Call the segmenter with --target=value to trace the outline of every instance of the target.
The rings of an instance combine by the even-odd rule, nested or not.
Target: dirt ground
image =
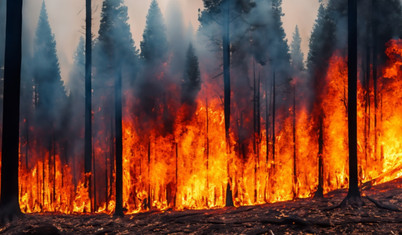
[[[213,210],[152,212],[142,213],[134,215],[128,215],[123,218],[116,218],[106,215],[69,215],[39,214],[27,215],[19,219],[0,227],[0,234],[145,234],[181,234],[185,233],[202,234],[328,234],[334,234],[344,233],[349,234],[402,234],[402,212],[389,209],[402,210],[402,178],[390,182],[372,187],[366,187],[362,190],[364,195],[370,198],[364,197],[365,206],[357,209],[352,207],[328,209],[339,204],[346,195],[346,190],[338,190],[330,193],[322,199],[316,200],[312,198],[257,206],[217,209]],[[377,204],[373,203],[370,199],[375,199]],[[387,207],[387,210],[380,207]]]

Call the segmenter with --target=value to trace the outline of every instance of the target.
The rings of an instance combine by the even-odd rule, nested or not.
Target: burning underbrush
[[[224,109],[217,82],[203,73],[203,84],[192,109],[164,94],[151,110],[155,118],[145,124],[141,116],[132,114],[132,110],[140,101],[131,93],[126,91],[123,115],[123,205],[127,214],[153,210],[167,210],[171,208],[176,210],[218,208],[225,206],[226,191],[228,183],[233,191],[234,204],[238,206],[255,205],[313,196],[321,180],[324,193],[348,186],[347,80],[347,59],[339,52],[335,52],[330,60],[319,108],[311,109],[299,99],[293,107],[279,108],[276,115],[271,110],[275,103],[271,89],[265,89],[263,82],[254,88],[258,102],[257,111],[252,114],[234,111],[229,138],[225,137]],[[85,176],[77,173],[82,161],[78,157],[70,158],[63,152],[67,149],[56,141],[51,141],[48,148],[36,143],[35,136],[29,145],[23,141],[20,145],[20,206],[23,213],[58,212],[67,214],[92,212],[113,213],[115,203],[114,180],[115,174],[113,130],[99,130],[94,137],[93,164],[94,174]],[[373,180],[376,184],[388,181],[402,176],[402,99],[400,91],[402,87],[402,40],[391,40],[387,45],[386,53],[389,59],[378,79],[377,94],[373,92],[373,81],[360,78],[358,90],[358,143],[359,179],[362,184]],[[105,112],[99,108],[94,111],[95,120],[104,120],[99,115]],[[251,122],[259,128],[246,129]],[[86,178],[92,178],[92,184],[88,184]]]

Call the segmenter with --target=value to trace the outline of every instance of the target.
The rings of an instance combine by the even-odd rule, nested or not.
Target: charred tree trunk
[[[370,130],[370,110],[369,112],[370,106],[370,70],[371,72],[370,63],[371,59],[370,58],[370,40],[369,42],[370,37],[368,32],[370,31],[370,27],[368,23],[367,27],[367,31],[366,54],[365,75],[364,81],[365,95],[365,126],[364,131],[365,137],[364,135],[365,143],[365,157],[366,167],[367,165],[369,150]]]
[[[323,198],[323,144],[324,146],[323,139],[323,118],[322,113],[319,118],[319,133],[318,142],[319,146],[318,155],[318,186],[317,190],[314,195],[314,198]]]
[[[266,84],[265,99],[265,127],[266,135],[265,133],[266,149],[265,163],[266,165],[266,180],[264,192],[264,201],[267,202],[267,195],[269,175],[269,170],[268,166],[269,160],[269,142],[270,138],[269,133],[269,126],[270,126],[269,122],[269,118],[270,114],[269,115],[270,110],[269,95],[270,95],[269,90],[269,83],[267,80]]]
[[[230,0],[226,0],[222,3],[223,5],[223,13],[224,17],[223,22],[223,39],[222,37],[223,43],[223,64],[224,86],[224,109],[225,125],[225,129],[226,141],[228,146],[226,151],[229,151],[229,146],[230,138],[229,140],[230,118],[231,91],[230,80],[230,21]],[[231,181],[229,174],[229,162],[228,165],[228,179],[226,195],[226,207],[234,206],[233,201],[232,190],[230,181]]]
[[[208,194],[209,195],[209,158],[209,111],[208,98],[206,98],[206,182],[207,196]],[[208,195],[206,199],[206,205],[208,208]]]
[[[91,181],[92,165],[92,103],[92,89],[91,85],[92,63],[92,36],[91,32],[92,28],[92,13],[91,0],[86,0],[86,34],[85,57],[85,148],[84,152],[85,156],[85,173],[88,191],[90,200],[92,201]],[[92,205],[91,206],[91,211],[94,212]]]
[[[123,146],[122,145],[122,72],[120,67],[116,78],[115,87],[115,117],[116,139],[116,145],[115,149],[116,153],[116,206],[114,216],[124,216],[123,209],[123,197],[122,193],[123,187],[122,151]]]
[[[377,66],[378,66],[377,59],[377,36],[378,32],[376,11],[377,9],[377,5],[376,0],[372,0],[372,18],[373,16],[372,23],[372,38],[373,48],[372,46],[373,54],[373,58],[372,74],[373,78],[374,100],[374,157],[377,161],[378,153],[378,139],[377,132],[378,134],[377,125],[378,102],[378,98],[377,81],[378,77]]]
[[[343,206],[349,204],[355,206],[361,206],[363,203],[358,186],[358,173],[357,150],[357,0],[349,0],[348,3],[348,120],[349,142],[349,188],[347,196],[342,203]]]
[[[272,89],[272,150],[273,168],[274,173],[275,171],[275,136],[276,138],[275,131],[275,123],[276,99],[276,75],[275,70],[273,74]]]
[[[297,162],[296,143],[296,86],[294,83],[293,88],[293,197],[296,198],[297,196]]]
[[[7,0],[6,34],[5,61],[4,68],[4,88],[3,111],[3,126],[2,149],[1,179],[0,222],[12,219],[17,215],[21,215],[19,204],[19,197],[18,193],[19,187],[18,175],[19,157],[19,127],[20,105],[20,92],[21,70],[21,47],[22,25],[22,16],[23,0]]]
[[[115,143],[113,121],[111,118],[110,122],[111,120],[110,126],[111,124],[111,137],[110,135],[111,141],[109,142],[111,142],[109,159],[110,163],[110,167],[109,190],[109,198],[111,199],[113,195],[113,189],[114,179],[113,174],[115,170],[115,158],[114,160],[115,152],[115,147],[114,149]]]
[[[25,132],[26,137],[26,141],[25,154],[25,165],[27,171],[29,167],[29,149],[30,145],[29,132],[29,120],[27,117],[25,124],[25,128],[26,134]]]
[[[258,133],[257,116],[258,116],[257,111],[257,84],[255,70],[255,61],[253,58],[253,80],[254,84],[253,91],[253,123],[254,129],[253,140],[254,160],[254,202],[258,201],[257,200],[257,151],[258,151],[257,147],[258,137],[257,138]]]
[[[95,159],[96,159],[94,148],[93,146],[92,148],[92,157],[93,155],[92,162],[92,174],[90,175],[92,180],[91,182],[92,188],[91,186],[90,192],[94,192],[92,193],[91,204],[91,211],[93,212],[97,210],[97,182],[96,171],[97,173],[96,167],[96,163]]]
[[[147,203],[145,203],[145,207],[149,209],[151,209],[152,205],[151,200],[151,180],[150,176],[151,160],[151,138],[149,138],[148,153],[148,173],[147,171],[148,177],[148,194]]]
[[[176,141],[175,146],[175,164],[176,168],[175,173],[175,184],[176,186],[174,194],[174,199],[173,197],[174,202],[172,203],[174,203],[174,207],[176,207],[177,194],[178,190],[178,144]]]

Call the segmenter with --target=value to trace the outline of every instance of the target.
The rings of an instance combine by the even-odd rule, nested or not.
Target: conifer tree
[[[98,41],[96,47],[97,58],[95,63],[98,71],[97,76],[97,86],[105,88],[97,90],[102,95],[108,94],[112,95],[113,93],[102,84],[114,84],[114,102],[115,103],[103,104],[107,107],[114,107],[115,139],[116,179],[116,201],[115,216],[123,216],[122,199],[122,146],[122,84],[124,78],[130,82],[135,78],[135,72],[137,68],[137,56],[138,52],[135,48],[129,24],[127,23],[128,19],[127,7],[124,4],[124,0],[105,0],[102,7],[101,18]]]
[[[198,93],[201,88],[201,81],[199,65],[198,58],[195,53],[192,43],[191,42],[187,50],[186,61],[185,66],[185,70],[182,82],[182,102],[187,104],[191,106],[195,104],[194,103],[196,97]]]
[[[293,34],[293,39],[291,45],[291,57],[292,65],[293,69],[294,69],[299,72],[303,70],[304,70],[304,64],[303,59],[304,61],[304,55],[302,51],[301,50],[301,39],[298,27],[297,25]]]
[[[167,59],[168,45],[167,40],[165,23],[164,25],[162,14],[158,4],[156,0],[152,0],[147,16],[146,21],[146,26],[143,35],[143,40],[140,45],[141,47],[141,57],[145,62],[147,64],[164,63]]]
[[[74,94],[74,96],[79,96],[83,101],[84,97],[84,90],[85,68],[85,41],[83,37],[81,37],[78,45],[75,52],[74,57],[74,62],[68,85],[69,91],[70,89],[70,94]]]
[[[183,16],[181,6],[178,0],[170,0],[168,4],[167,15],[166,19],[167,33],[167,37],[169,45],[169,52],[171,56],[169,63],[170,72],[176,76],[178,75],[180,76],[182,72],[182,68],[185,61],[186,54],[186,50],[183,50],[183,45],[187,45],[190,39],[185,37],[189,36],[185,34],[185,28],[183,24]]]
[[[318,15],[310,38],[309,45],[308,62],[307,66],[310,73],[313,77],[313,80],[320,79],[320,74],[326,71],[327,63],[332,53],[335,37],[335,29],[333,24],[330,20],[326,10],[322,4],[321,4],[318,11]]]
[[[231,90],[232,92],[231,83],[231,74],[230,70],[232,57],[234,57],[234,52],[232,55],[232,45],[240,46],[243,38],[241,35],[245,32],[240,33],[235,30],[235,34],[231,32],[232,24],[237,24],[233,27],[240,28],[247,28],[251,25],[244,27],[243,23],[238,21],[237,22],[231,21],[235,18],[242,18],[241,16],[250,12],[255,5],[254,1],[246,0],[234,1],[226,0],[218,1],[204,0],[204,9],[199,18],[201,24],[201,28],[209,28],[209,26],[216,24],[221,25],[214,29],[213,35],[216,34],[215,36],[211,36],[211,41],[218,42],[218,47],[221,48],[223,64],[222,68],[223,72],[224,94],[224,106],[225,128],[225,134],[228,147],[229,145],[229,140],[231,117]],[[233,206],[233,196],[231,182],[232,180],[229,175],[230,167],[228,163],[228,180],[226,192],[226,198],[225,202],[226,206]],[[240,51],[238,58],[242,56]]]
[[[85,127],[85,136],[84,157],[85,165],[84,163],[86,181],[91,201],[92,201],[92,194],[91,189],[92,181],[91,183],[92,163],[92,114],[92,0],[86,0],[86,31],[85,35],[86,39],[85,44],[85,105],[84,111],[85,115],[85,121],[84,119]],[[91,211],[94,211],[94,209],[91,202]]]
[[[287,43],[286,36],[283,26],[282,19],[283,14],[282,7],[282,0],[272,0],[272,23],[271,28],[272,32],[269,35],[268,39],[268,43],[270,55],[270,59],[272,60],[272,64],[275,70],[288,70],[290,61],[289,48]]]
[[[56,42],[49,23],[45,2],[43,2],[40,14],[34,45],[34,57],[35,64],[33,64],[35,86],[37,87],[37,92],[36,96],[37,102],[37,120],[47,124],[52,123],[54,126],[59,113],[66,101],[66,94],[64,88],[63,82],[61,79],[59,63],[56,50]]]

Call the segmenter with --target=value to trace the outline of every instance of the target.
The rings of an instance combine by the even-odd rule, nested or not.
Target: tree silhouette
[[[166,28],[163,22],[162,14],[158,4],[156,0],[152,0],[146,19],[146,27],[143,34],[143,40],[140,44],[141,50],[141,58],[148,64],[154,64],[166,62],[167,58],[168,46],[166,32]]]
[[[348,3],[348,120],[349,142],[349,188],[347,196],[342,203],[344,205],[361,206],[364,204],[361,197],[358,185],[358,173],[357,150],[357,0],[349,0]]]
[[[6,36],[4,82],[3,128],[2,148],[1,181],[0,214],[0,222],[13,219],[16,216],[21,215],[18,192],[19,188],[18,174],[19,152],[19,131],[20,99],[21,63],[22,10],[23,0],[7,0]]]
[[[86,28],[85,59],[85,148],[84,152],[85,158],[85,168],[86,180],[90,198],[92,203],[91,177],[92,167],[92,85],[91,81],[92,77],[92,19],[92,13],[91,0],[86,0]],[[91,211],[93,212],[94,208],[91,202]]]
[[[116,182],[116,201],[115,216],[123,216],[123,197],[122,193],[123,187],[122,154],[122,90],[123,74],[127,75],[130,79],[134,79],[134,73],[137,63],[137,53],[129,26],[127,22],[128,18],[127,8],[124,4],[124,0],[105,0],[102,7],[101,20],[97,49],[97,64],[100,86],[104,86],[104,84],[114,84],[114,112],[115,136]]]

